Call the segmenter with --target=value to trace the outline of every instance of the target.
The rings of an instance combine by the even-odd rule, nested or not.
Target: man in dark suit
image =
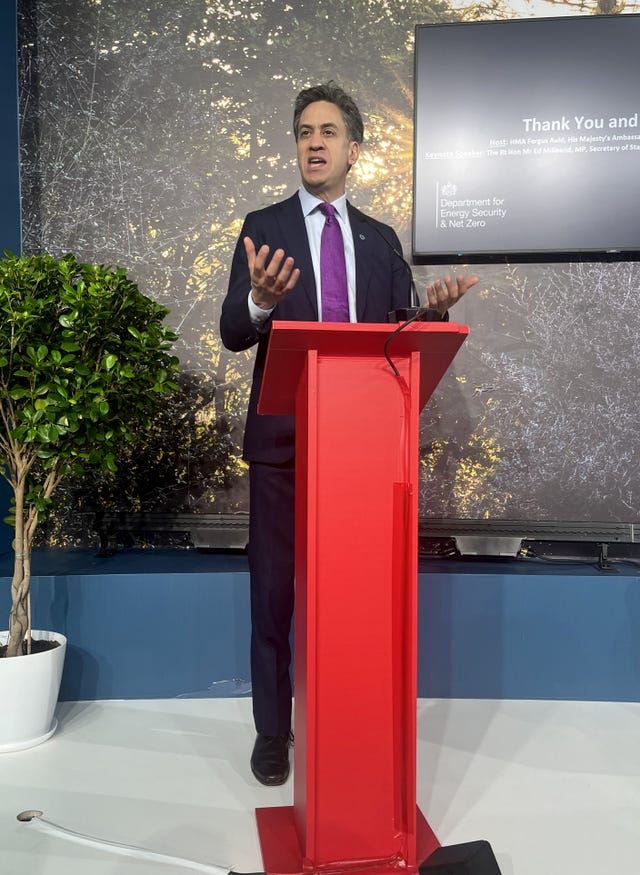
[[[345,199],[346,176],[358,158],[363,137],[363,122],[355,102],[332,82],[302,91],[296,99],[293,124],[302,187],[294,196],[247,216],[233,258],[228,291],[222,309],[220,328],[224,345],[237,352],[258,344],[242,454],[250,464],[250,515],[249,554],[252,628],[251,653],[253,708],[257,737],[250,764],[256,779],[269,786],[284,783],[288,777],[292,695],[289,671],[291,657],[289,639],[294,597],[294,422],[291,416],[257,416],[257,406],[272,319],[312,321],[327,319],[356,322],[385,322],[389,311],[407,306],[409,299],[409,271],[398,254],[402,245],[392,229],[356,211]],[[329,312],[322,286],[329,286],[322,254],[324,228],[335,219],[341,233],[340,258],[345,285],[342,317]],[[427,288],[428,305],[434,308],[436,318],[446,318],[448,308],[478,280],[461,276],[437,281]],[[332,220],[325,217],[326,204],[333,205]]]

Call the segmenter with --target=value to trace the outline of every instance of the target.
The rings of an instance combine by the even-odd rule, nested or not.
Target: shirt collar
[[[319,206],[323,201],[310,193],[302,186],[299,190],[299,194],[304,216],[305,218]],[[331,203],[342,220],[346,220],[348,214],[346,193]]]

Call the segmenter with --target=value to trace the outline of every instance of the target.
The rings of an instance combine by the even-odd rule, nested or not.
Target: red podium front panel
[[[364,869],[381,872],[415,868],[439,843],[416,808],[416,649],[418,426],[419,411],[467,334],[466,327],[444,323],[411,325],[394,340],[389,351],[401,376],[396,375],[382,354],[389,326],[316,323],[274,323],[259,410],[266,413],[296,413],[296,550],[294,807],[258,810],[258,823],[267,873]]]

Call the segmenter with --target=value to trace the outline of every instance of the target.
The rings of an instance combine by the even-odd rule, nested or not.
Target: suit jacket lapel
[[[305,301],[311,309],[314,320],[318,320],[317,296],[315,279],[305,222],[299,196],[297,193],[280,204],[281,208],[277,217],[282,233],[282,239],[286,240],[289,250],[286,254],[294,257],[296,267],[300,268],[301,274],[296,287],[305,295]]]
[[[363,320],[373,263],[374,233],[371,228],[356,215],[348,204],[350,221],[354,245],[356,273],[356,313],[358,322]]]

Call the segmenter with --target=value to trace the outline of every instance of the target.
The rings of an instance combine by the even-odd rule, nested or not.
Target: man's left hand
[[[426,288],[428,306],[433,309],[437,309],[442,316],[473,286],[479,282],[479,277],[475,275],[468,277],[458,275],[455,279],[450,276],[446,276],[442,279],[438,279]]]

